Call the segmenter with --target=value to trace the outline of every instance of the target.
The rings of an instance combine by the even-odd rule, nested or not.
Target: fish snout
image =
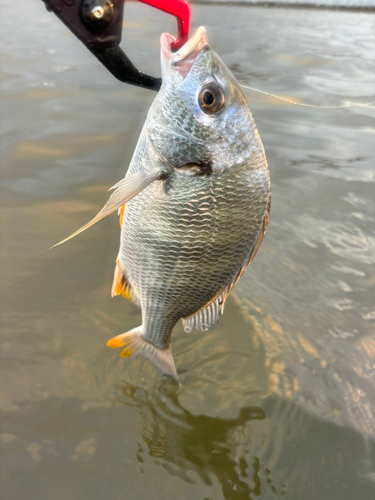
[[[175,37],[168,33],[163,33],[160,40],[161,48],[161,59],[162,75],[163,81],[176,75],[177,74],[185,78],[189,72],[195,60],[202,49],[208,45],[207,38],[207,34],[205,28],[201,25],[197,30],[193,36],[176,52],[173,52],[172,47],[173,43],[176,41]]]

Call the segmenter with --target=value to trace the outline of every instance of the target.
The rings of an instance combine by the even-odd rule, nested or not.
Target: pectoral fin
[[[146,172],[141,171],[128,175],[112,187],[114,190],[107,202],[99,213],[90,221],[82,227],[72,234],[52,247],[53,248],[67,241],[85,230],[103,218],[112,213],[129,201],[155,180],[164,178],[165,174],[162,171]]]

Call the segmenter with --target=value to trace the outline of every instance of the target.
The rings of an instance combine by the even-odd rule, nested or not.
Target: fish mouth
[[[208,45],[207,38],[207,34],[205,28],[201,25],[197,30],[193,36],[176,52],[172,52],[172,43],[176,40],[174,36],[168,33],[163,33],[160,40],[161,48],[161,56],[162,76],[163,80],[176,74],[176,70],[184,79],[186,77],[201,50]]]

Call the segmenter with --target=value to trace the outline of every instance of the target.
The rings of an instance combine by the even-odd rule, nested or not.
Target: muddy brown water
[[[86,222],[105,203],[108,188],[124,176],[154,93],[118,83],[38,0],[1,1],[2,22],[1,69],[1,296],[0,497],[7,500],[35,499],[209,499],[368,500],[375,498],[375,108],[364,104],[375,101],[375,15],[359,13],[193,5],[192,27],[206,24],[211,42],[241,83],[286,96],[296,101],[326,106],[352,103],[351,108],[322,110],[299,107],[245,90],[266,150],[272,182],[272,208],[268,231],[259,253],[227,303],[225,314],[217,326],[209,331],[186,334],[179,323],[171,337],[181,385],[170,382],[141,360],[124,360],[106,346],[107,339],[140,324],[140,311],[126,299],[109,297],[119,238],[118,217],[108,218],[70,242],[51,251],[49,247]],[[123,45],[140,68],[158,77],[158,38],[163,30],[175,32],[175,21],[149,7],[127,3]]]

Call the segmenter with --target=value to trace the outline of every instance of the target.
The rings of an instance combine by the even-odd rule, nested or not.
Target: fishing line
[[[260,93],[265,95],[270,96],[289,103],[294,105],[312,108],[327,109],[338,109],[349,108],[355,106],[360,106],[369,107],[375,104],[375,102],[360,104],[362,103],[355,103],[345,104],[337,106],[321,106],[301,103],[267,92],[254,88],[244,85],[240,84],[241,87]]]

